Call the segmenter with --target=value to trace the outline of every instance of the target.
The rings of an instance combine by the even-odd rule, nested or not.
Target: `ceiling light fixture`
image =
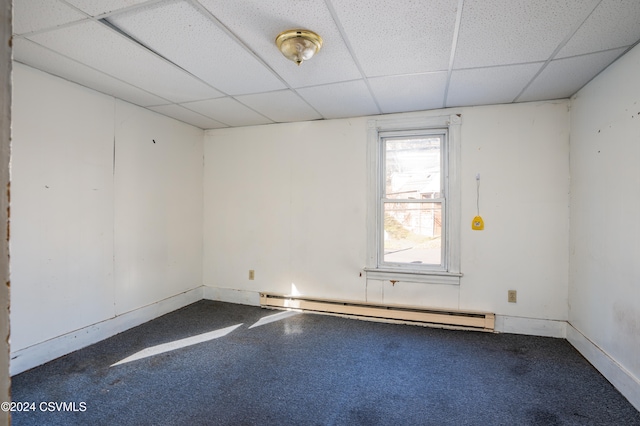
[[[311,59],[322,47],[323,42],[322,38],[317,34],[309,30],[297,29],[285,31],[278,35],[275,41],[278,48],[285,57],[297,63],[298,67],[303,61]]]

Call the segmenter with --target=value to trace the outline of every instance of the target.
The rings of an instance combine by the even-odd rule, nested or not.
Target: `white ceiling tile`
[[[542,1],[520,0],[468,0],[464,2],[462,18],[454,64],[455,69],[512,64],[547,60],[554,51],[573,29],[587,17],[599,0],[554,0]]]
[[[444,94],[447,78],[447,72],[435,72],[437,73],[418,74],[397,76],[379,77],[369,79],[370,87],[380,106],[383,113],[389,113],[424,110],[439,108],[443,107]]]
[[[150,0],[98,0],[100,1],[92,0],[64,0],[92,16],[96,16],[144,3]]]
[[[28,65],[68,80],[129,102],[142,106],[156,105],[166,103],[165,100],[79,63],[58,54],[26,39],[15,39],[13,46],[14,60]]]
[[[457,1],[447,0],[414,1],[408,0],[378,0],[365,2],[334,0],[332,3],[363,70],[368,77],[398,74],[418,73],[447,70],[450,57],[456,18]]]
[[[631,45],[640,39],[640,0],[603,0],[587,20],[565,46],[561,49],[556,58],[561,58]]]
[[[229,127],[221,123],[178,105],[172,104],[168,105],[163,105],[151,107],[149,109],[192,125],[204,129],[211,129]]]
[[[158,111],[202,128],[209,128],[346,117],[440,108],[448,86],[446,106],[474,105],[568,97],[616,58],[623,50],[640,40],[640,0],[366,0],[89,0],[14,0],[15,60],[101,92]],[[299,67],[282,56],[275,46],[275,37],[284,30],[302,27],[319,33],[325,39],[322,51]],[[453,72],[447,75],[457,15],[461,17]],[[543,71],[542,64],[553,59]]]
[[[247,0],[239,1],[217,0],[199,0],[203,5],[257,54],[293,88],[358,79],[361,75],[347,48],[329,11],[323,1],[305,1],[296,5],[288,0]],[[284,57],[276,47],[275,40],[278,34],[286,30],[296,28],[308,29],[317,33],[323,38],[323,47],[315,57],[299,66]]]
[[[325,118],[341,118],[371,115],[380,113],[364,81],[359,80],[357,81],[345,82],[313,87],[299,89],[298,93],[321,114]]]
[[[235,98],[240,102],[276,122],[290,122],[316,120],[322,118],[315,110],[295,93],[289,90],[275,92],[238,96]]]
[[[272,123],[271,120],[261,115],[235,100],[231,98],[220,98],[216,99],[195,102],[183,103],[184,107],[231,126],[247,126]]]
[[[453,71],[451,78],[447,100],[447,107],[470,105],[484,105],[504,103],[511,103],[539,70],[544,63],[531,64]]]
[[[118,33],[97,22],[86,22],[80,24],[30,36],[28,37],[38,43],[73,59],[156,95],[174,102],[181,102],[222,96],[219,92],[167,62]]]
[[[88,18],[86,16],[65,4],[55,0],[15,0],[13,7],[13,34],[22,34],[49,28],[54,28],[60,25]]]
[[[187,2],[172,2],[159,3],[110,18],[110,22],[156,52],[225,93],[233,95],[268,91],[282,89],[286,87],[274,74],[245,49],[233,40],[210,19]]]
[[[537,77],[517,101],[531,101],[564,98],[568,98],[574,94],[620,55],[624,52],[625,48],[609,51],[557,60],[550,62],[540,75]]]

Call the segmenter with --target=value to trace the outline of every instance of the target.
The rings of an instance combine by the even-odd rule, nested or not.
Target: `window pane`
[[[422,137],[416,136],[401,138],[388,138],[384,140],[385,144],[385,198],[398,199],[432,199],[441,197],[441,137],[437,136]]]
[[[440,203],[384,203],[384,262],[438,265],[442,264],[441,236],[442,224],[442,211]]]

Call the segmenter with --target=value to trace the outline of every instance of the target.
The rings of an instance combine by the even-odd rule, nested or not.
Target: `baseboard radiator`
[[[473,330],[493,332],[495,324],[495,317],[493,313],[466,311],[432,309],[428,308],[411,307],[330,300],[297,296],[288,296],[266,293],[260,293],[260,303],[262,308],[302,311],[382,322],[418,325],[441,328]]]

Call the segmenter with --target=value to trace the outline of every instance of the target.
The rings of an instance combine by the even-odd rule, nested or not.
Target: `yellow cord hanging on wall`
[[[484,222],[479,212],[479,194],[480,180],[480,176],[479,172],[476,176],[477,186],[477,215],[473,218],[472,223],[472,230],[483,230],[484,228]]]

